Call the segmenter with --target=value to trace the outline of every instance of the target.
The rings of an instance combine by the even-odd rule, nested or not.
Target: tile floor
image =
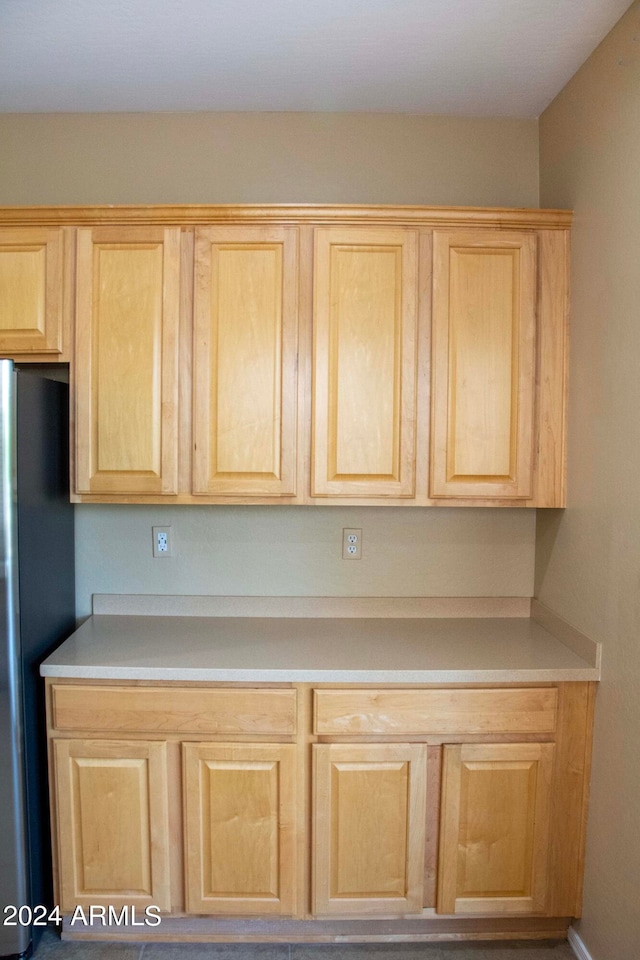
[[[61,941],[54,929],[47,929],[34,954],[35,960],[576,960],[568,943],[555,941],[533,942],[506,942],[462,944],[456,943],[421,944],[316,944],[227,944],[93,943],[78,941]]]

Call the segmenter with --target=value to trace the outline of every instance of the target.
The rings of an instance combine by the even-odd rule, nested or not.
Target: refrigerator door
[[[4,926],[6,906],[18,906],[29,905],[28,848],[25,805],[24,740],[18,598],[17,552],[15,389],[13,364],[3,359],[0,363],[0,808],[3,820],[0,841],[0,956],[19,955],[28,949],[30,941],[30,928],[25,926]]]

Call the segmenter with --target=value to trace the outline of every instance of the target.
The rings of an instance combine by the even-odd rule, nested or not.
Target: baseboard
[[[232,943],[332,943],[344,946],[349,943],[458,942],[566,940],[569,918],[500,916],[492,917],[466,917],[435,915],[433,908],[425,908],[421,915],[411,917],[298,919],[282,918],[239,918],[207,916],[191,916],[163,917],[160,925],[146,926],[144,921],[129,913],[122,926],[115,918],[115,926],[101,917],[92,922],[87,907],[85,915],[78,906],[73,915],[63,917],[61,936],[65,940],[117,942]]]
[[[580,960],[592,960],[592,957],[578,934],[573,927],[570,926],[567,933],[567,939],[576,957]]]

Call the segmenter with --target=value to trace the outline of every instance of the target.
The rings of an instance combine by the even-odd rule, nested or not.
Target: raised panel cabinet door
[[[439,913],[498,914],[527,913],[544,913],[546,901],[551,779],[553,768],[554,745],[550,743],[511,743],[450,745],[444,747],[437,909]]]
[[[296,228],[231,226],[198,228],[195,236],[194,341],[194,410],[193,493],[197,495],[219,495],[290,496],[295,495],[295,460],[298,300],[298,245]]]
[[[78,229],[75,388],[76,447],[76,491],[81,494],[163,495],[177,493],[178,346],[180,269],[180,230],[175,228],[131,226]]]
[[[204,914],[285,915],[294,913],[296,865],[295,746],[291,744],[235,744],[183,743],[186,907],[188,913]]]
[[[312,496],[367,497],[411,497],[415,495],[415,454],[417,359],[417,232],[409,229],[320,227],[315,230],[313,345]]]
[[[0,227],[0,355],[7,356],[22,354],[51,354],[53,358],[62,352],[63,308],[63,229],[58,227],[12,227]]]
[[[486,231],[434,233],[432,351],[432,427],[430,497],[527,498],[532,495],[533,419],[535,383],[536,242],[535,233],[510,234]]]
[[[426,745],[389,743],[385,744],[325,744],[313,746],[314,798],[313,825],[313,911],[317,914],[401,914],[422,912],[423,894],[426,808]]]
[[[127,905],[143,908],[152,904],[167,912],[170,908],[169,867],[170,840],[169,836],[166,749],[164,742],[56,740],[54,744],[55,795],[58,829],[57,843],[59,866],[59,900],[62,911],[73,911],[75,906],[112,905],[117,908]]]

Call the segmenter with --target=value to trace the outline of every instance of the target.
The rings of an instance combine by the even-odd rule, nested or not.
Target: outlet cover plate
[[[152,545],[154,558],[164,558],[172,556],[172,548],[171,525],[165,525],[163,526],[156,526],[152,527]]]
[[[362,559],[362,529],[358,528],[343,528],[342,554],[342,558],[352,560]]]

